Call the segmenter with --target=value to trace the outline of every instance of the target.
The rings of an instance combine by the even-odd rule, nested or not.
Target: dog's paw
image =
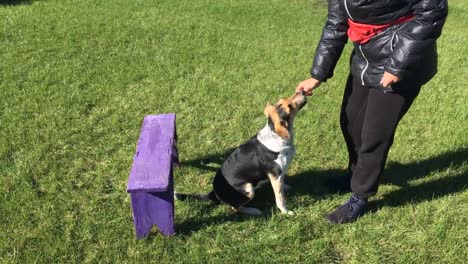
[[[294,215],[296,214],[292,211],[285,208],[283,209],[280,208],[282,214],[293,215]]]
[[[260,216],[264,213],[260,210],[255,208],[250,208],[251,210],[249,214],[255,216]]]
[[[235,209],[235,210],[240,213],[249,215],[254,216],[261,216],[263,214],[262,211],[256,208],[248,207],[242,207]]]

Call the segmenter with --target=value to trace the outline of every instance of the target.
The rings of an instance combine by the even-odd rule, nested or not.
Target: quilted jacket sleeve
[[[347,31],[348,27],[346,14],[344,12],[340,7],[338,0],[329,0],[328,7],[328,17],[322,32],[321,38],[317,47],[312,68],[310,72],[312,77],[321,81],[325,81],[333,76],[333,72],[337,62],[347,41]]]
[[[415,17],[413,20],[404,24],[397,34],[397,41],[395,45],[393,53],[385,66],[385,70],[403,79],[410,73],[409,69],[414,67],[424,57],[426,49],[435,45],[436,39],[441,35],[441,31],[448,13],[448,5],[447,0],[408,0],[412,7]]]

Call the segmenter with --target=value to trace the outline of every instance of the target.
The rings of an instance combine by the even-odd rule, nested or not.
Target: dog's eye
[[[288,127],[288,123],[286,121],[282,121],[280,122],[282,126],[287,128]]]

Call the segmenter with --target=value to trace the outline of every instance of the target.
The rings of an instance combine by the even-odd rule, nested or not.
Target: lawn
[[[293,217],[282,215],[274,207],[273,192],[267,184],[259,190],[254,203],[266,213],[260,218],[236,215],[227,207],[196,201],[176,202],[176,236],[164,237],[154,230],[147,239],[136,240],[131,215],[130,197],[126,192],[127,180],[143,117],[150,114],[176,112],[181,166],[175,172],[176,190],[186,192],[209,191],[214,172],[228,151],[253,135],[264,125],[263,106],[293,92],[297,83],[306,78],[326,14],[326,5],[324,0],[199,0],[193,1],[107,0],[0,0],[0,263],[136,263],[140,262],[175,263],[468,263],[468,97],[466,90],[468,79],[468,5],[465,0],[450,0],[449,16],[439,43],[439,73],[424,89],[399,127],[378,194],[371,199],[371,211],[355,223],[337,226],[327,224],[323,217],[350,196],[326,185],[327,179],[343,175],[347,157],[338,122],[341,99],[351,49],[348,45],[335,71],[335,77],[319,88],[295,122],[297,154],[290,168],[288,182],[295,188],[288,195],[288,206],[297,213]]]

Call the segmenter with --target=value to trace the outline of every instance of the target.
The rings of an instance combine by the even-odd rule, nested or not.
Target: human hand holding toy
[[[302,91],[306,96],[310,96],[313,94],[312,90],[320,86],[321,83],[322,82],[314,78],[310,78],[301,82],[296,88],[296,92],[298,93]]]

